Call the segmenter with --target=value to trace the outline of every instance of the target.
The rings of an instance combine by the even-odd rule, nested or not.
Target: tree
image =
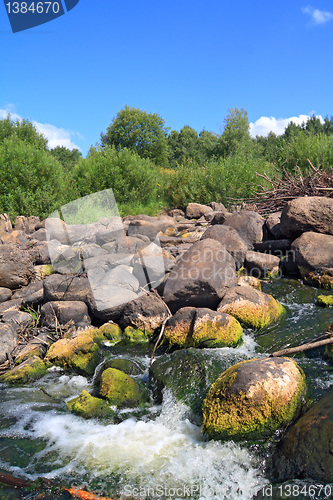
[[[11,120],[9,113],[6,118],[0,121],[0,144],[7,138],[13,137],[26,143],[33,145],[35,148],[47,150],[47,144],[48,142],[46,137],[38,132],[32,123],[23,119],[22,121],[16,120],[17,121]]]
[[[165,120],[157,113],[152,114],[134,107],[127,106],[119,111],[108,128],[105,134],[101,133],[101,143],[103,148],[108,145],[114,146],[117,152],[123,151],[126,148],[136,152],[143,158],[147,158],[152,160],[157,165],[163,166],[167,164],[167,142],[168,128],[165,127]]]
[[[199,138],[197,133],[194,129],[187,125],[186,125],[179,132],[175,130],[172,131],[168,138],[168,142],[169,160],[171,166],[176,166],[176,164],[190,158],[194,159],[198,159],[199,149]]]
[[[215,155],[225,157],[236,153],[240,149],[248,149],[251,143],[250,128],[247,111],[242,108],[240,110],[237,108],[229,108],[229,112],[224,121],[224,130],[217,143],[215,150]]]
[[[72,170],[74,166],[82,156],[81,152],[77,149],[70,150],[63,146],[58,146],[50,150],[51,155],[54,157],[61,163],[66,170]]]

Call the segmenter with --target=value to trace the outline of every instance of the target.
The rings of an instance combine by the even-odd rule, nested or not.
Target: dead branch
[[[330,336],[327,338],[322,340],[309,342],[292,348],[288,348],[278,351],[274,352],[269,356],[272,357],[276,357],[283,356],[295,353],[302,352],[319,347],[333,343],[333,336],[331,332],[326,332],[328,333],[324,334]]]

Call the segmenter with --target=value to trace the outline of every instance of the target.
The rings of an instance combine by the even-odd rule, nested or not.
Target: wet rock
[[[99,326],[99,331],[107,340],[109,344],[114,345],[122,340],[122,331],[121,329],[117,324],[113,323],[105,323],[105,324],[100,327]]]
[[[229,315],[217,312],[207,308],[202,308],[186,307],[177,311],[173,317],[168,322],[164,333],[164,337],[170,344],[181,348],[198,347],[214,348],[215,347],[234,347],[238,345],[242,338],[242,327],[236,319]]]
[[[218,307],[218,311],[234,316],[241,324],[256,329],[261,329],[278,320],[285,310],[282,305],[274,299],[271,295],[267,294],[248,286],[238,286],[229,290],[225,293],[219,306]]]
[[[306,392],[305,377],[303,372],[294,360],[286,358],[265,358],[241,362],[229,368],[213,383],[203,404],[203,432],[207,434],[210,439],[254,439],[270,433],[292,421],[299,413]]]
[[[248,251],[245,257],[244,266],[250,274],[252,276],[263,279],[280,277],[280,259],[275,256],[270,254],[251,251]]]
[[[200,239],[203,240],[209,238],[218,241],[225,246],[226,250],[234,257],[236,264],[236,268],[239,269],[243,266],[245,255],[248,250],[248,246],[235,229],[229,226],[225,225],[213,225],[208,228],[204,233]]]
[[[1,287],[0,288],[0,303],[8,301],[12,298],[12,292],[9,288]]]
[[[294,426],[290,428],[278,445],[273,456],[273,470],[276,480],[280,482],[295,478],[309,478],[326,483],[333,483],[333,456],[332,452],[333,420],[333,390],[331,389],[329,393],[321,399],[296,422]]]
[[[6,363],[7,359],[11,359],[13,351],[18,345],[18,339],[16,334],[12,326],[4,324],[0,324],[0,364]]]
[[[216,308],[226,288],[237,284],[235,262],[232,256],[228,253],[223,245],[215,240],[205,239],[192,245],[190,249],[182,255],[180,259],[172,269],[164,287],[164,300],[168,305],[172,313],[183,307],[189,306],[208,307],[212,309]]]
[[[140,362],[129,359],[123,358],[113,358],[115,359],[106,360],[103,364],[98,367],[97,372],[94,377],[94,383],[99,386],[101,381],[101,376],[104,371],[109,368],[113,368],[121,371],[128,375],[133,376],[142,375],[144,372],[144,367]]]
[[[15,246],[3,244],[4,245],[0,245],[0,286],[14,290],[28,284],[33,275],[33,266],[31,258],[27,252]]]
[[[220,359],[211,355],[204,350],[190,348],[173,352],[171,355],[163,355],[154,361],[149,370],[150,381],[154,395],[158,403],[162,403],[162,392],[164,388],[170,389],[175,397],[189,406],[194,413],[198,415],[202,415],[202,404],[210,386],[220,374],[223,369],[223,366]]]
[[[99,418],[114,417],[115,413],[105,401],[99,398],[94,397],[85,390],[83,390],[80,395],[66,402],[66,406],[68,410],[76,415],[80,416],[86,419],[91,418]]]
[[[94,373],[96,367],[100,361],[100,348],[99,343],[104,339],[96,329],[92,329],[79,333],[74,339],[60,339],[50,346],[45,359],[50,362],[56,365],[71,369],[81,374],[92,376]]]
[[[40,378],[46,374],[47,368],[43,361],[37,356],[33,356],[14,368],[6,372],[0,376],[0,382],[12,384],[24,384],[36,380]]]
[[[123,332],[123,341],[129,344],[135,344],[135,343],[139,344],[149,342],[151,334],[148,331],[137,328],[131,326],[127,326]]]
[[[108,368],[101,374],[100,392],[100,396],[106,399],[111,404],[121,408],[128,407],[135,407],[143,405],[149,401],[149,394],[144,384],[121,371],[114,368]]]
[[[333,236],[333,219],[332,215],[333,211],[333,199],[326,197],[314,197],[308,196],[306,197],[299,197],[289,202],[287,202],[282,212],[281,219],[281,230],[284,235],[290,238],[294,239],[300,236],[302,233],[312,231],[310,232],[325,233]]]
[[[51,328],[57,328],[58,325],[64,325],[72,320],[76,326],[80,325],[84,325],[88,326],[91,322],[89,317],[87,305],[83,302],[79,301],[50,301],[42,306],[41,311],[41,317],[42,325]]]
[[[298,267],[304,281],[313,286],[328,288],[333,288],[333,237],[332,235],[309,232],[305,232],[292,243],[292,250],[295,256],[295,262]]]
[[[319,295],[317,298],[317,305],[324,307],[333,307],[333,295],[326,295],[328,296],[323,295]]]
[[[143,330],[149,335],[153,334],[156,329],[161,326],[168,315],[168,312],[166,307],[162,300],[154,293],[150,293],[141,296],[137,299],[126,304],[119,322],[119,325],[124,329],[129,326]]]
[[[209,206],[196,203],[189,203],[186,208],[186,217],[189,219],[198,219],[208,213],[213,212],[213,209]]]

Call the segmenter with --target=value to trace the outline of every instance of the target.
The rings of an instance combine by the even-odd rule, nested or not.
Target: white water
[[[70,377],[54,369],[33,387],[12,389],[2,388],[5,396],[0,406],[0,414],[17,418],[16,423],[0,433],[3,438],[36,440],[46,445],[44,449],[32,452],[28,465],[20,467],[1,458],[0,466],[18,475],[34,479],[39,476],[67,479],[67,484],[87,485],[89,489],[100,489],[106,494],[127,497],[162,499],[190,498],[212,500],[251,499],[267,482],[255,456],[246,448],[232,442],[222,443],[215,441],[205,442],[199,427],[189,422],[189,408],[183,404],[175,401],[169,390],[164,393],[162,408],[153,407],[151,413],[142,420],[130,418],[116,425],[93,420],[87,421],[68,413],[55,404],[51,408],[47,398],[38,388],[42,385],[50,394],[66,399],[92,387],[86,378],[79,376]],[[228,365],[255,354],[255,341],[246,334],[244,345],[237,349],[220,349],[210,350],[214,355],[228,358]]]

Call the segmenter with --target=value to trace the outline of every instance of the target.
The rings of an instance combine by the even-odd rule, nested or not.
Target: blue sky
[[[187,124],[199,131],[204,129],[222,133],[224,120],[229,108],[242,107],[248,112],[252,133],[267,134],[270,129],[280,134],[292,116],[301,122],[306,115],[333,116],[332,82],[333,75],[333,3],[326,0],[281,0],[272,2],[235,0],[178,1],[148,0],[80,0],[77,6],[65,15],[39,27],[12,34],[4,3],[0,3],[0,42],[1,46],[0,85],[0,117],[9,111],[15,116],[31,119],[48,136],[50,147],[60,144],[70,147],[78,146],[85,155],[89,147],[97,142],[118,111],[126,104],[160,114],[171,129],[178,129]]]

